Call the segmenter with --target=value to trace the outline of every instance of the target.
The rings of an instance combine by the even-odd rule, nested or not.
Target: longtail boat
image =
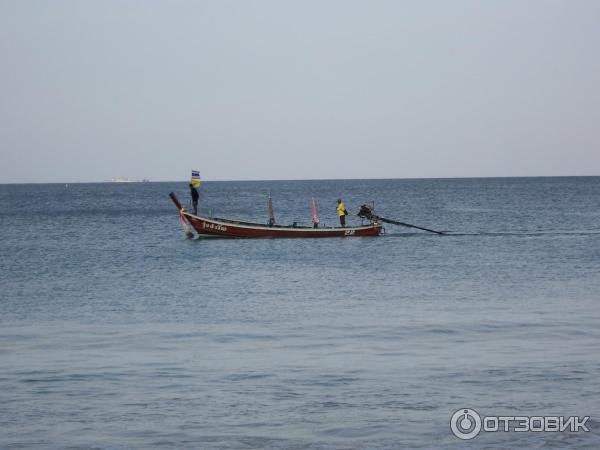
[[[362,236],[378,236],[382,231],[382,225],[375,220],[366,225],[351,227],[316,227],[293,225],[284,226],[275,223],[272,212],[272,206],[269,207],[270,223],[264,224],[212,217],[205,217],[191,213],[185,210],[173,192],[169,196],[178,209],[183,223],[192,227],[200,237],[243,238],[316,238]]]

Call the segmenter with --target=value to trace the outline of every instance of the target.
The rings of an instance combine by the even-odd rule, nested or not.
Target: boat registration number
[[[212,224],[204,222],[203,224],[203,228],[206,229],[213,229],[217,231],[223,231],[223,232],[227,231],[227,227],[224,226],[219,224]]]

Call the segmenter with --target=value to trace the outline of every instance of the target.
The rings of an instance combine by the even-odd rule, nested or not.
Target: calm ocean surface
[[[322,224],[336,224],[335,201],[341,195],[352,212],[362,203],[374,200],[379,215],[453,233],[444,237],[388,225],[385,237],[308,240],[186,240],[168,193],[173,189],[188,203],[187,183],[0,185],[0,449],[28,448],[160,449],[165,448],[505,448],[600,448],[600,177],[549,178],[231,182],[205,182],[201,188],[201,210],[220,216],[267,221],[266,196],[271,191],[279,223],[310,222],[310,197],[318,198]],[[460,408],[473,408],[483,415],[590,415],[589,433],[482,433],[472,441],[461,441],[450,433],[450,416]]]

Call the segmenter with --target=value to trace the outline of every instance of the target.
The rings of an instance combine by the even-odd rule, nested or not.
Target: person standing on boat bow
[[[338,203],[337,207],[337,211],[339,218],[341,226],[341,227],[345,227],[345,216],[348,214],[344,203],[342,199],[338,199],[337,203]]]
[[[194,214],[195,215],[197,215],[197,208],[198,204],[199,194],[196,188],[190,182],[189,186],[192,199],[192,203]]]

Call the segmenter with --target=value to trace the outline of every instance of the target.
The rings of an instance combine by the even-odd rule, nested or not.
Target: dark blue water
[[[266,196],[271,190],[278,222],[310,222],[310,197],[318,198],[322,223],[334,225],[336,198],[343,197],[350,211],[373,199],[380,215],[452,233],[440,236],[389,225],[383,237],[312,240],[186,240],[168,193],[173,189],[188,202],[186,183],[34,185],[0,185],[0,448],[413,448],[600,447],[600,177],[572,178],[230,182],[203,183],[201,209],[219,216],[267,221]],[[482,433],[474,441],[462,442],[450,434],[449,419],[455,410],[467,407],[486,415],[591,415],[590,433]]]

